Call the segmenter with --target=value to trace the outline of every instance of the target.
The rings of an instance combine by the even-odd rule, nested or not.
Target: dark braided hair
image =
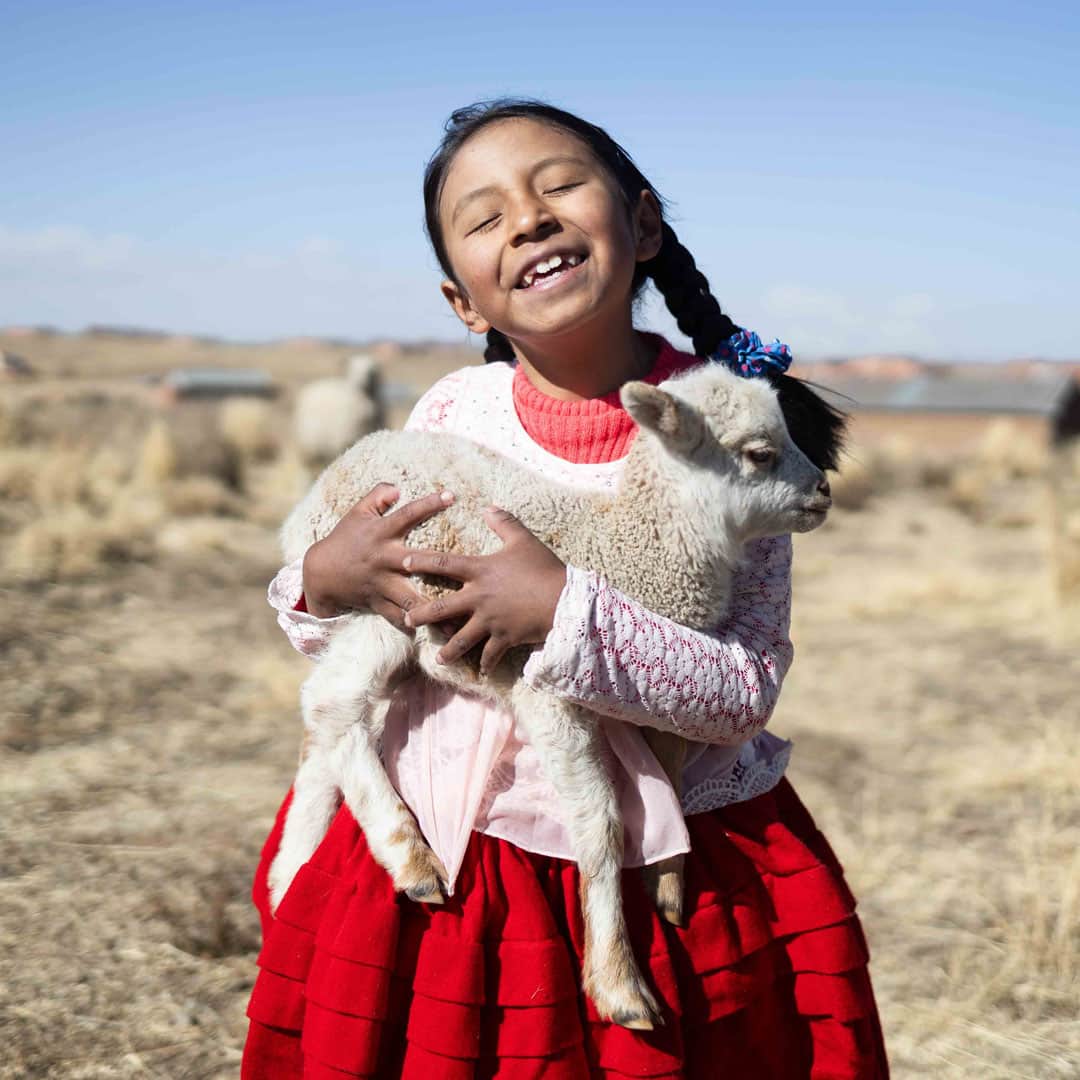
[[[454,111],[447,122],[444,137],[426,167],[423,184],[426,231],[444,274],[456,282],[443,237],[438,207],[446,177],[455,154],[470,137],[491,123],[512,119],[529,119],[566,131],[584,143],[609,174],[629,206],[636,204],[643,189],[652,193],[663,215],[665,202],[622,146],[600,127],[550,104],[528,99],[505,98],[471,105]],[[691,339],[696,356],[707,357],[740,329],[722,310],[688,249],[680,242],[670,224],[663,222],[661,247],[655,257],[636,265],[631,294],[636,298],[651,278],[683,333]],[[823,469],[836,467],[845,418],[798,380],[772,371],[767,376],[776,389],[793,440],[814,463]],[[488,331],[484,360],[513,362],[515,356],[509,339],[494,327]]]

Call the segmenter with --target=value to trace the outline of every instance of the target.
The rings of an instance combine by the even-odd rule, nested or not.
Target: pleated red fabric
[[[494,837],[473,833],[454,897],[441,907],[417,905],[393,893],[389,878],[370,856],[362,833],[344,806],[312,859],[299,873],[273,919],[267,907],[266,871],[278,845],[288,798],[265,845],[253,891],[265,931],[242,1069],[243,1080],[379,1078],[414,1080],[620,1080],[631,1077],[743,1080],[878,1080],[889,1073],[867,966],[868,951],[839,862],[786,780],[773,791],[749,801],[687,819],[693,849],[685,862],[689,921],[682,930],[661,922],[642,890],[639,870],[624,872],[625,907],[635,950],[662,1002],[666,1024],[654,1033],[631,1032],[601,1021],[579,988],[582,930],[576,865],[524,851]]]

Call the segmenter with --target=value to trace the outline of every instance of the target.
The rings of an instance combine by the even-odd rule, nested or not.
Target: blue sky
[[[509,92],[546,98],[600,123],[624,144],[672,205],[674,223],[732,318],[807,355],[898,350],[945,358],[1080,357],[1080,5],[1073,3],[742,4],[546,3],[541,5],[404,3],[208,4],[0,2],[4,58],[0,78],[0,324],[44,322],[75,329],[89,322],[113,322],[254,339],[300,334],[466,340],[438,292],[439,275],[422,232],[421,173],[452,107]],[[664,330],[671,325],[653,304],[644,318]]]

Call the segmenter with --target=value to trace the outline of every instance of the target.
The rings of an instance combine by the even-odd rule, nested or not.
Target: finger
[[[405,576],[396,570],[384,575],[385,579],[380,578],[378,582],[374,584],[379,595],[399,608],[402,612],[406,612],[424,603],[427,599],[413,587]]]
[[[489,675],[495,668],[509,647],[511,641],[501,635],[493,635],[488,638],[482,652],[480,662],[480,671],[482,675]]]
[[[514,515],[505,509],[495,506],[485,508],[485,519],[489,527],[507,544],[513,539],[525,536],[535,539],[535,535]]]
[[[411,628],[405,625],[404,620],[405,612],[398,606],[383,598],[373,598],[370,602],[370,610],[384,618],[398,629],[411,634]]]
[[[392,524],[394,535],[403,536],[414,527],[444,509],[453,502],[454,496],[450,491],[441,491],[411,501],[400,507],[387,517],[387,521]]]
[[[472,602],[467,596],[463,597],[460,590],[412,607],[405,613],[404,621],[406,626],[413,627],[452,620],[470,618],[473,614]]]
[[[399,496],[399,491],[394,485],[387,483],[379,483],[366,494],[361,499],[353,508],[353,512],[367,516],[382,516],[397,500]]]
[[[409,550],[402,560],[401,566],[410,573],[421,573],[445,577],[462,582],[470,581],[476,570],[476,558],[452,553],[422,550]]]
[[[447,643],[443,645],[436,655],[436,661],[441,664],[449,664],[453,663],[484,641],[488,635],[486,628],[476,619],[471,619],[465,626],[454,634]]]

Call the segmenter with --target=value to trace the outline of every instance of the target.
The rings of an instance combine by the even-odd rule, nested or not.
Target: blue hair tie
[[[746,377],[755,377],[764,375],[769,371],[785,373],[793,360],[788,346],[777,340],[764,346],[756,332],[740,329],[710,354],[709,360],[723,364],[736,374]]]

